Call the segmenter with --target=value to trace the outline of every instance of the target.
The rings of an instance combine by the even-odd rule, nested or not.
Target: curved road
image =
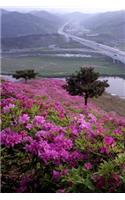
[[[101,44],[90,40],[84,39],[69,33],[66,33],[64,30],[65,26],[69,24],[69,22],[65,23],[58,31],[58,33],[66,37],[67,41],[70,37],[71,38],[75,41],[79,42],[79,43],[91,48],[100,52],[101,54],[106,55],[110,57],[115,61],[116,61],[116,60],[121,62],[121,63],[125,64],[125,52],[119,50],[106,45]]]

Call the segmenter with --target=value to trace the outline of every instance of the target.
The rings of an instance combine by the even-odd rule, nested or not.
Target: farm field
[[[100,55],[87,58],[85,57],[69,57],[59,56],[52,54],[54,55],[44,55],[38,56],[36,55],[32,56],[28,56],[24,55],[15,57],[16,56],[8,57],[2,57],[2,65],[1,63],[2,69],[2,73],[13,73],[17,70],[30,69],[34,69],[38,72],[40,76],[63,76],[68,75],[79,69],[82,66],[90,66],[95,67],[96,72],[97,70],[102,75],[114,75],[121,76],[119,75],[125,76],[125,67],[123,64],[117,63],[113,63],[111,59],[107,57],[103,56]]]

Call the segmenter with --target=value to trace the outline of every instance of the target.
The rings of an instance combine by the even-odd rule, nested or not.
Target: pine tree
[[[38,73],[34,72],[34,70],[19,70],[21,71],[16,71],[16,72],[13,76],[14,78],[19,79],[20,78],[24,78],[25,79],[25,83],[27,83],[27,80],[30,79],[35,78],[37,74]]]
[[[101,81],[102,80],[98,80],[100,75],[99,73],[94,71],[94,68],[90,67],[89,68],[87,67],[84,68],[82,67],[79,72],[77,72],[66,79],[66,84],[63,86],[69,93],[70,94],[74,96],[76,95],[83,96],[85,101],[85,105],[87,105],[88,101],[88,98],[91,98],[101,96],[102,94],[105,90],[105,88],[109,87],[109,83],[108,85],[107,80]]]

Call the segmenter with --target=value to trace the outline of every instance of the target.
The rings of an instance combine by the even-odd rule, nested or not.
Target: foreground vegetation
[[[26,84],[22,83],[14,83],[2,81],[2,125],[1,140],[2,178],[2,192],[125,192],[125,117],[119,117],[115,112],[108,113],[99,108],[94,104],[89,102],[88,107],[84,106],[83,98],[78,96],[72,97],[63,89],[64,81],[56,80],[38,80],[30,81]]]

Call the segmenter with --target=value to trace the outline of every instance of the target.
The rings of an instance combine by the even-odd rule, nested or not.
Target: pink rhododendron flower
[[[34,121],[33,119],[33,124],[36,126],[41,127],[45,122],[45,120],[43,116],[35,116]]]
[[[27,132],[24,130],[25,131],[20,131],[20,136],[21,134],[23,138],[24,137],[27,136]]]
[[[42,140],[43,138],[46,139],[51,137],[52,136],[48,131],[42,130],[40,131],[39,131],[35,134],[36,138],[39,138],[37,139]]]
[[[55,170],[53,170],[52,179],[55,181],[59,181],[59,180],[61,176],[60,172]]]
[[[30,136],[27,136],[23,137],[23,142],[28,143],[29,143],[33,142],[33,138]]]
[[[113,134],[117,134],[118,135],[122,134],[122,133],[121,129],[115,129],[113,132]]]
[[[15,107],[15,105],[10,103],[8,104],[10,105],[7,105],[4,107],[3,108],[4,113],[10,112],[11,109]]]
[[[112,145],[115,141],[113,137],[109,136],[105,136],[104,139],[104,143],[107,145]]]
[[[89,170],[93,168],[92,164],[89,162],[84,164],[85,169]]]
[[[108,154],[106,153],[108,153],[108,149],[105,147],[101,147],[100,149],[100,153]]]
[[[19,123],[21,124],[25,124],[29,122],[30,116],[29,118],[28,114],[23,114],[23,115],[19,117]]]
[[[52,129],[53,128],[53,124],[49,122],[45,122],[47,123],[43,123],[42,126],[44,129],[44,130],[48,131]]]
[[[59,145],[57,146],[62,147],[66,149],[71,149],[73,145],[72,140],[70,139],[66,139],[63,134],[61,134],[57,136],[54,138],[55,145]]]
[[[105,182],[106,182],[104,177],[99,175],[93,175],[93,177],[92,177],[96,185],[96,188],[101,189],[103,189],[105,186]]]
[[[89,121],[93,123],[95,123],[97,120],[95,116],[91,113],[89,113],[88,116],[90,119]]]
[[[109,181],[110,185],[114,187],[112,188],[119,187],[121,183],[121,178],[118,174],[114,173],[113,173],[110,178]]]
[[[30,130],[33,128],[33,125],[29,123],[29,124],[26,125],[26,127],[29,131]]]
[[[3,129],[5,130],[1,131],[0,135],[1,139],[1,144],[6,146],[9,147],[15,147],[13,146],[22,142],[22,135],[13,131],[9,128],[6,128],[8,129]]]
[[[26,192],[27,188],[28,185],[31,180],[32,182],[32,179],[31,178],[27,176],[23,176],[20,182],[20,184],[19,188],[17,188],[16,192],[17,192],[21,193]]]
[[[80,113],[79,118],[75,118],[78,124],[79,124],[79,128],[82,129],[87,128],[85,129],[90,129],[91,128],[91,124],[90,123],[85,121],[85,117],[81,114]]]
[[[75,136],[78,136],[79,135],[79,131],[78,130],[76,127],[71,127],[72,134]]]

